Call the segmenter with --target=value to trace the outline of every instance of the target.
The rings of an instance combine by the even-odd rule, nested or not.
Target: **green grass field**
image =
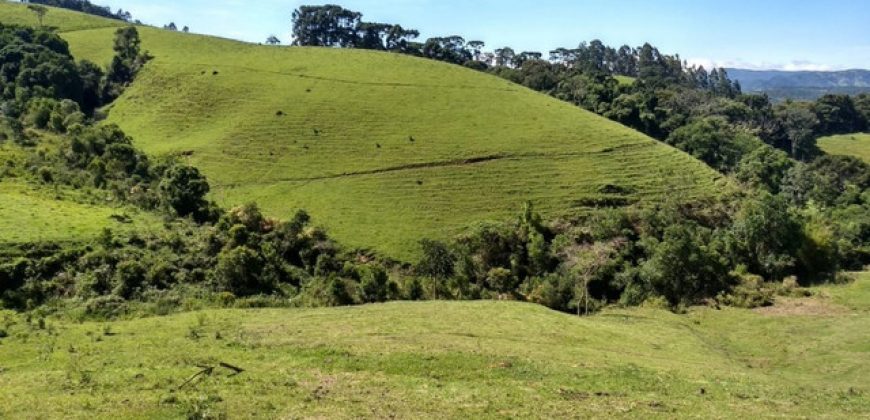
[[[107,27],[120,26],[122,22],[90,15],[73,12],[64,9],[50,8],[44,19],[43,24],[49,28],[55,28],[60,32],[64,32]],[[23,4],[17,1],[0,0],[0,22],[7,24],[15,24],[29,26],[38,26],[38,21],[36,14],[28,9],[26,4]]]
[[[271,47],[142,27],[143,48],[155,56],[128,91],[111,108],[108,121],[117,123],[149,154],[183,153],[210,178],[214,198],[225,207],[256,201],[272,216],[287,217],[300,207],[306,209],[340,241],[351,246],[373,248],[396,258],[413,259],[419,238],[447,239],[476,221],[511,219],[528,199],[547,217],[586,211],[595,200],[615,198],[603,192],[619,187],[616,199],[631,202],[680,193],[691,197],[714,194],[724,182],[717,173],[685,154],[604,118],[503,80],[457,66],[393,54],[355,50]],[[109,63],[114,27],[63,31],[75,56],[104,64]],[[22,20],[17,6],[1,4],[0,19]],[[72,28],[87,27],[87,22],[71,23]],[[48,14],[68,14],[54,9]]]
[[[820,148],[828,154],[854,156],[859,158],[870,164],[870,133],[854,133],[856,134],[836,135],[819,139],[818,144]]]
[[[70,191],[49,189],[31,185],[12,179],[0,179],[0,246],[5,245],[48,241],[77,242],[92,240],[106,228],[118,233],[136,231],[141,232],[160,227],[160,217],[130,208],[84,204],[78,194]]]
[[[756,311],[732,309],[693,309],[685,316],[654,309],[608,310],[593,317],[579,318],[528,304],[501,302],[450,302],[397,303],[335,309],[211,310],[171,316],[107,323],[75,323],[49,319],[44,330],[12,313],[0,316],[9,337],[0,340],[0,418],[172,418],[199,413],[226,414],[230,418],[360,417],[439,418],[576,418],[604,417],[661,418],[754,418],[761,417],[865,419],[870,412],[870,279],[866,273],[852,285],[816,289],[817,298],[783,300],[778,306]],[[182,385],[204,367],[222,362],[246,369],[238,376],[223,367]]]

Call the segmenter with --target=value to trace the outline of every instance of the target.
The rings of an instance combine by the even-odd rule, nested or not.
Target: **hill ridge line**
[[[544,153],[501,153],[465,158],[453,159],[430,162],[413,163],[382,168],[309,177],[301,177],[272,179],[267,182],[254,182],[215,184],[215,186],[231,188],[241,185],[266,185],[281,182],[304,182],[346,178],[351,177],[373,175],[411,170],[457,166],[466,166],[502,160],[515,160],[533,158],[556,158],[582,156],[610,153],[615,151],[639,148],[653,147],[656,143],[634,143],[588,152]]]

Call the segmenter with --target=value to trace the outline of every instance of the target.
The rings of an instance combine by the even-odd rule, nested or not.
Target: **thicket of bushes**
[[[403,299],[512,299],[533,301],[558,310],[582,313],[613,303],[636,305],[662,297],[672,308],[706,301],[727,304],[767,304],[763,283],[797,282],[803,285],[837,280],[837,273],[844,269],[857,269],[870,262],[870,250],[866,248],[870,219],[836,218],[813,206],[797,211],[787,196],[761,192],[741,199],[690,205],[676,201],[657,206],[602,210],[583,220],[546,224],[528,207],[513,224],[483,223],[450,242],[422,241],[422,257],[415,265],[401,264],[339,247],[323,230],[310,226],[308,214],[300,212],[285,222],[264,217],[254,204],[224,212],[214,224],[181,223],[158,234],[115,237],[109,231],[95,244],[74,248],[44,245],[27,250],[21,258],[0,265],[0,293],[6,306],[27,309],[58,299],[73,299],[95,314],[118,311],[129,300],[153,302],[172,296],[181,299],[197,296],[224,304],[235,304],[237,299],[253,296],[269,305],[345,305]],[[178,295],[178,290],[196,291],[189,296]]]

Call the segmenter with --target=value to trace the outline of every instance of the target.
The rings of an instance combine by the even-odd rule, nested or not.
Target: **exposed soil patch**
[[[806,298],[797,298],[777,297],[774,306],[758,308],[753,310],[757,313],[768,316],[834,316],[849,313],[848,308],[834,304],[823,298],[816,297]]]

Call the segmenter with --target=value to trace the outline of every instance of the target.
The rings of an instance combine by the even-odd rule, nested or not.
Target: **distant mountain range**
[[[850,94],[870,93],[870,70],[852,70],[824,72],[820,71],[764,71],[728,68],[727,71],[731,79],[740,81],[744,92],[760,92],[767,93],[774,101],[781,101],[786,99],[805,100],[813,100],[827,93]]]

